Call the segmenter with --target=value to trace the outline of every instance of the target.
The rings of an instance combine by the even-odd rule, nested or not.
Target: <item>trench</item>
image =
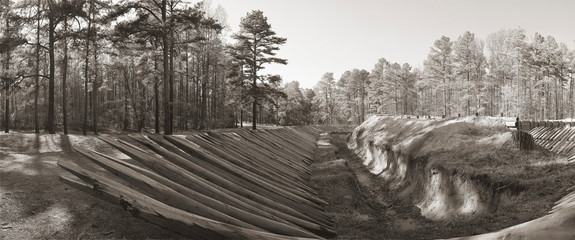
[[[319,144],[312,170],[312,182],[321,195],[329,204],[325,212],[335,220],[335,228],[339,239],[441,239],[473,235],[495,231],[531,220],[546,214],[552,205],[562,193],[563,186],[558,187],[559,191],[552,190],[542,193],[540,186],[548,186],[545,180],[532,186],[526,186],[520,181],[505,181],[483,174],[469,174],[451,166],[445,166],[432,161],[429,155],[413,153],[428,146],[401,136],[402,141],[410,142],[410,147],[401,147],[395,142],[363,137],[360,142],[353,135],[362,133],[356,129],[354,134],[335,133],[322,135],[323,144]],[[524,162],[520,169],[529,173],[531,181],[554,170],[537,169],[526,167]],[[450,155],[450,150],[442,150],[440,155]],[[546,154],[534,153],[537,160]],[[509,157],[514,157],[517,152],[512,152]],[[498,140],[489,138],[489,143]],[[482,164],[489,165],[486,159]],[[497,156],[499,152],[489,153]],[[530,154],[520,153],[524,157]],[[523,158],[516,161],[528,161]],[[514,178],[511,173],[507,178]],[[354,151],[361,148],[362,152]]]
[[[312,166],[311,181],[323,199],[329,202],[325,211],[334,221],[334,226],[338,235],[337,239],[427,239],[440,238],[446,236],[443,232],[438,231],[434,222],[421,216],[417,207],[402,201],[395,195],[381,186],[377,177],[372,174],[362,165],[362,161],[351,151],[347,147],[346,139],[348,134],[344,133],[323,134],[319,141],[324,143],[319,145],[315,155],[316,160]],[[449,236],[458,235],[456,231]]]
[[[496,211],[494,206],[499,204],[494,200],[490,201],[491,208],[483,204],[488,198],[511,202],[509,199],[517,196],[505,191],[482,198],[483,192],[493,192],[493,186],[485,187],[476,180],[469,179],[457,174],[447,173],[445,169],[427,167],[421,164],[416,164],[401,154],[382,151],[373,155],[388,162],[374,163],[373,167],[383,168],[378,174],[373,174],[374,170],[365,166],[366,161],[347,148],[347,134],[331,134],[330,138],[332,147],[321,146],[313,167],[312,180],[324,199],[330,203],[326,211],[335,221],[335,227],[339,239],[441,239],[491,231],[499,228],[500,223],[490,223],[486,220],[474,221],[473,216],[480,216],[481,211]],[[462,219],[461,213],[469,214]]]
[[[370,140],[361,163],[369,170],[369,172],[378,178],[382,186],[398,193],[399,197],[411,203],[419,208],[422,216],[432,220],[441,220],[457,218],[471,218],[481,215],[495,212],[502,206],[513,203],[520,195],[525,187],[512,183],[508,184],[494,183],[480,176],[470,176],[453,170],[449,170],[442,166],[428,163],[427,156],[413,157],[407,152],[385,145],[376,145]]]

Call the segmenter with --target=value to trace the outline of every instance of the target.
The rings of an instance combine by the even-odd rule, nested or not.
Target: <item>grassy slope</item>
[[[412,160],[426,162],[428,167],[439,167],[450,173],[468,176],[472,181],[478,181],[500,190],[509,189],[513,192],[521,192],[510,200],[504,199],[508,204],[501,204],[498,210],[494,213],[471,219],[457,219],[447,220],[446,228],[460,228],[467,229],[467,234],[491,231],[523,222],[542,216],[550,210],[554,203],[567,193],[567,189],[575,184],[575,168],[566,162],[566,159],[555,155],[546,150],[540,148],[529,151],[521,151],[514,147],[509,134],[503,125],[495,119],[483,118],[472,118],[444,120],[431,120],[397,119],[386,118],[371,122],[359,135],[365,142],[358,144],[361,149],[363,144],[373,140],[375,145],[389,144],[404,152],[408,152]],[[472,227],[466,227],[469,223]],[[396,192],[390,194],[400,194]]]

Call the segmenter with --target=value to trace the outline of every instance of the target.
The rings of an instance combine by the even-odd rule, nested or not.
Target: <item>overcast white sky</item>
[[[570,49],[575,49],[575,0],[211,0],[213,8],[220,5],[225,9],[232,32],[238,32],[240,19],[252,10],[261,9],[278,36],[287,38],[287,42],[278,52],[278,57],[288,58],[288,65],[268,65],[267,72],[282,75],[284,82],[298,80],[304,88],[312,88],[325,72],[333,72],[337,81],[343,72],[354,68],[371,70],[379,58],[385,58],[389,61],[410,64],[421,69],[432,44],[443,35],[455,40],[466,31],[470,31],[483,40],[491,33],[504,29],[523,27],[530,39],[536,31],[544,36],[553,35],[558,42],[566,43]]]

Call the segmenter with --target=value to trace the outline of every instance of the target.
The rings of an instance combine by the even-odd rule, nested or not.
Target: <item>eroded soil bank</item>
[[[328,211],[335,216],[339,238],[346,239],[432,239],[465,236],[495,231],[540,217],[548,213],[557,200],[569,193],[569,189],[575,184],[573,167],[566,160],[540,148],[530,151],[521,151],[514,146],[510,133],[494,119],[468,118],[456,120],[441,120],[433,122],[417,122],[425,120],[390,119],[370,122],[356,129],[354,134],[349,137],[339,134],[332,134],[333,148],[325,147],[319,150],[314,175],[321,193],[330,204]],[[356,152],[349,152],[346,141]]]

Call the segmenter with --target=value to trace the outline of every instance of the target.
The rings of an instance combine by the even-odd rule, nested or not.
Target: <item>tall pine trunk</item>
[[[199,55],[197,55],[197,58],[195,66],[195,71],[194,88],[195,88],[193,107],[194,105],[194,111],[195,115],[194,120],[194,129],[198,129],[199,127],[200,115],[201,104],[200,97],[201,92],[200,91],[200,79],[201,69],[200,64],[201,60]]]
[[[185,102],[184,106],[189,106],[190,101],[189,96],[189,81],[190,81],[189,77],[190,73],[189,68],[189,55],[187,51],[186,52],[186,75],[185,82],[186,80],[185,91]],[[187,130],[188,130],[188,124],[189,118],[188,120],[189,112],[189,108],[188,110],[184,115],[184,129]]]
[[[93,125],[93,130],[95,135],[99,134],[98,133],[98,83],[97,54],[97,46],[95,40],[94,42],[94,72],[94,76],[92,88],[92,103]]]
[[[145,129],[146,111],[146,101],[147,103],[146,94],[146,88],[145,86],[141,86],[142,92],[142,100],[140,101],[141,103],[141,115],[140,122],[139,126],[140,130]],[[143,85],[142,83],[141,85]]]
[[[130,91],[129,86],[129,82],[130,78],[129,69],[126,68],[124,74],[124,102],[123,100],[124,106],[124,122],[123,126],[124,130],[127,130],[129,127],[129,116],[128,103]]]
[[[256,130],[257,114],[257,98],[254,98],[253,102],[252,103],[252,130]]]
[[[167,16],[167,4],[166,0],[162,0],[162,27],[164,32],[162,36],[163,56],[163,82],[164,86],[163,90],[164,100],[164,135],[172,135],[172,118],[171,105],[170,98],[171,100],[170,92],[169,79],[170,75],[169,60],[169,50],[170,52],[168,35],[169,35],[168,29]]]
[[[173,31],[170,30],[170,34],[171,38],[169,42],[169,48],[170,52],[169,57],[169,94],[168,92],[169,98],[169,103],[168,107],[169,115],[169,121],[170,131],[169,135],[173,134],[174,103],[174,57],[175,53],[173,41],[174,37],[173,36]]]
[[[243,112],[244,114],[243,105],[240,111],[240,128],[243,128]]]
[[[254,95],[253,97],[252,108],[252,130],[256,130],[257,128],[256,124],[257,120],[257,112],[258,96]],[[256,64],[256,57],[255,55],[253,60],[254,66],[252,66],[253,72],[252,86],[252,90],[253,92],[257,92],[257,76],[255,62]],[[256,49],[258,48],[256,47],[255,47]]]
[[[6,81],[5,92],[6,90],[5,108],[4,125],[4,129],[5,133],[9,133],[9,128],[10,116],[9,114],[10,110],[9,106],[10,100],[9,102],[10,94],[10,81]],[[6,50],[6,62],[4,68],[7,72],[9,71],[10,67],[10,58],[11,58],[10,54],[10,50],[9,48],[7,52]],[[10,36],[9,27],[10,26],[9,17],[6,17],[6,23],[5,36],[8,37]]]
[[[87,135],[88,106],[88,100],[89,102],[88,93],[89,71],[89,57],[90,49],[89,51],[91,36],[91,29],[92,19],[91,14],[93,11],[93,0],[91,0],[90,3],[90,8],[88,16],[88,25],[87,30],[85,58],[84,77],[84,100],[83,123],[83,127],[82,129],[83,135]]]
[[[38,109],[39,87],[40,64],[40,21],[41,17],[40,12],[41,3],[40,0],[38,0],[37,5],[37,17],[36,48],[35,52],[36,58],[36,63],[34,83],[34,127],[35,133],[40,133],[39,126]]]
[[[49,134],[55,134],[55,105],[54,100],[55,102],[54,96],[55,92],[54,91],[55,85],[54,81],[55,69],[55,55],[54,51],[55,37],[55,31],[56,23],[54,17],[53,9],[50,9],[49,18],[49,45],[48,49],[49,53],[49,76],[48,111],[48,130]],[[50,8],[52,8],[52,2]]]
[[[67,119],[67,92],[66,90],[67,86],[67,82],[68,60],[68,47],[67,38],[65,37],[63,38],[64,50],[62,76],[62,102],[63,120],[63,124],[64,134],[68,134]],[[64,32],[66,32],[68,26],[67,21],[64,21]]]
[[[209,74],[208,76],[209,66],[209,52],[208,54],[204,60],[204,69],[202,70],[201,93],[201,103],[200,116],[201,114],[200,123],[200,129],[204,129],[206,128],[207,108],[207,85]]]
[[[571,75],[569,90],[569,96],[570,118],[574,118],[575,116],[575,103],[574,94],[575,86],[573,77]]]
[[[155,117],[155,126],[154,124],[155,129],[155,133],[158,134],[160,133],[160,126],[159,107],[160,109],[159,102],[159,96],[160,98],[159,91],[159,79],[157,75],[158,74],[155,74],[154,79],[154,93]],[[154,56],[154,72],[157,72],[158,68],[157,57]]]

